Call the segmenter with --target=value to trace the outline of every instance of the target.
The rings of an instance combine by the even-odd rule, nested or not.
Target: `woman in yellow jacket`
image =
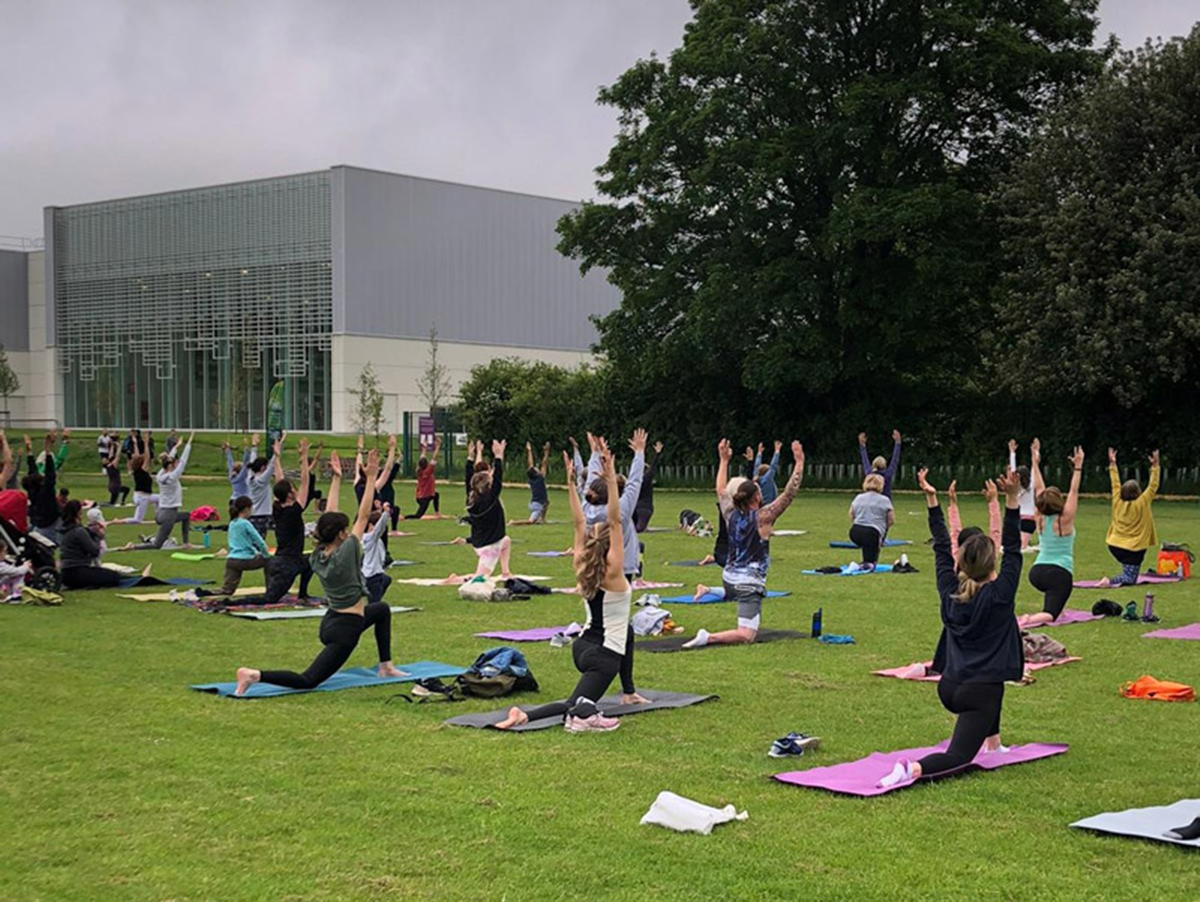
[[[1109,586],[1123,586],[1136,584],[1148,548],[1157,544],[1155,525],[1151,506],[1160,485],[1160,468],[1159,451],[1154,451],[1150,458],[1151,467],[1148,487],[1143,492],[1137,480],[1120,481],[1115,450],[1109,447],[1109,471],[1112,489],[1112,517],[1106,540],[1110,552],[1123,568],[1122,573],[1106,581]]]

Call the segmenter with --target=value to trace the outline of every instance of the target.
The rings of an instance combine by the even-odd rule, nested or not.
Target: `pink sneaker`
[[[615,730],[621,725],[619,719],[606,717],[598,713],[586,718],[576,717],[568,715],[563,723],[565,731],[571,733],[596,732],[603,732]]]

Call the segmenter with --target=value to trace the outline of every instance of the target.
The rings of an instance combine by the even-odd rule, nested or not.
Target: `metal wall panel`
[[[28,350],[29,342],[28,254],[21,251],[0,250],[0,344],[9,350]]]
[[[619,304],[619,293],[599,270],[581,278],[577,263],[557,253],[556,222],[576,205],[568,202],[349,167],[334,169],[332,209],[345,220],[335,224],[334,259],[339,275],[335,282],[335,332],[382,337],[424,338],[435,324],[442,340],[518,347],[587,350],[597,337],[588,316],[610,312]]]

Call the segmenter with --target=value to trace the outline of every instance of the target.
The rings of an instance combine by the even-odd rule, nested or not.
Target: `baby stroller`
[[[0,492],[0,544],[17,564],[32,562],[34,569],[27,580],[31,586],[46,591],[57,592],[62,588],[61,576],[56,566],[55,543],[41,535],[28,529],[26,506],[27,502],[24,493],[15,491]]]

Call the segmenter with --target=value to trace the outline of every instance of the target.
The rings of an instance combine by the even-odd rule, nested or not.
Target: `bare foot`
[[[153,565],[152,563],[147,565],[144,569],[141,574],[142,577],[149,577],[151,574],[151,572]]]
[[[697,584],[693,599],[694,602],[698,602],[700,598],[709,593],[709,587],[702,584]]]
[[[451,541],[451,545],[459,545],[466,544],[466,540],[463,536],[458,536]]]
[[[707,555],[699,561],[699,566],[706,566],[716,562],[712,555]]]
[[[391,662],[384,662],[379,665],[377,669],[377,675],[380,677],[407,677],[409,674],[396,668]]]
[[[506,730],[518,725],[528,722],[528,716],[524,711],[517,707],[510,708],[510,710],[506,719],[493,725],[497,729]]]
[[[636,692],[629,694],[622,694],[621,699],[621,703],[626,705],[641,704],[649,704],[650,701]]]
[[[214,556],[217,558],[223,558],[227,556],[228,552],[227,548],[222,548],[215,552]]]
[[[261,676],[261,672],[250,668],[239,668],[237,672],[235,695],[242,696],[251,685],[258,682]]]
[[[129,551],[134,549],[134,542],[129,542],[115,550],[120,551]]]

